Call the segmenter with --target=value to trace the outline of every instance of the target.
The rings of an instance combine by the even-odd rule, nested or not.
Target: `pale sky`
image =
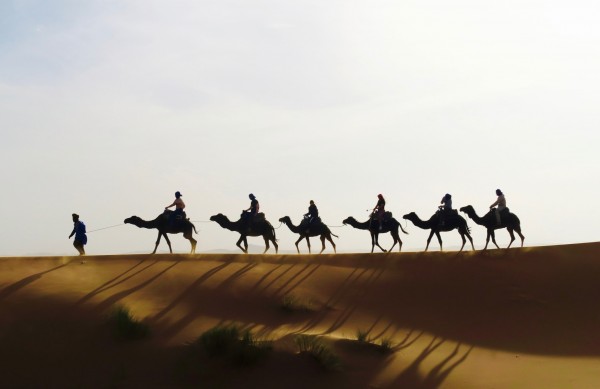
[[[414,210],[423,220],[431,217],[444,193],[452,193],[455,209],[471,203],[481,216],[495,199],[495,188],[503,189],[510,209],[520,217],[527,246],[599,241],[600,113],[600,4],[592,0],[426,1],[152,1],[142,0],[88,1],[0,1],[0,173],[3,222],[0,226],[0,256],[77,254],[67,237],[72,229],[71,212],[79,213],[89,231],[122,223],[131,214],[154,220],[181,190],[188,215],[199,229],[197,252],[234,248],[238,235],[206,220],[220,211],[235,220],[249,204],[248,193],[254,193],[275,228],[286,214],[297,224],[312,198],[317,204],[324,222],[336,227],[349,215],[365,221],[380,192],[397,219]],[[114,254],[152,251],[157,232],[124,225],[88,234],[88,254]],[[368,232],[334,227],[339,251],[370,251]],[[409,235],[402,235],[405,250],[423,250],[429,232],[408,224]],[[276,230],[281,250],[293,250],[297,237],[284,226]],[[485,244],[485,229],[469,221],[478,250]],[[180,235],[171,237],[175,252],[189,252],[189,243]],[[461,245],[457,231],[441,234],[446,247]],[[496,232],[500,246],[509,244],[507,231]],[[386,248],[393,243],[388,233],[379,239]],[[262,238],[250,238],[250,244],[263,246]],[[430,248],[439,249],[435,237]],[[168,252],[164,242],[158,252]]]

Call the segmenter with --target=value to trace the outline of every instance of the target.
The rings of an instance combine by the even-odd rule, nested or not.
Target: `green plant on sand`
[[[148,325],[137,320],[131,313],[129,309],[124,306],[117,306],[109,313],[109,320],[114,331],[116,337],[123,340],[133,340],[145,338],[149,335],[150,331]]]
[[[300,353],[305,353],[311,355],[326,371],[336,371],[341,369],[341,361],[338,355],[333,352],[322,340],[315,336],[301,334],[294,337],[294,341]]]
[[[249,330],[242,330],[238,325],[233,325],[221,326],[223,325],[212,328],[204,333],[191,345],[200,349],[210,358],[218,358],[223,359],[235,365],[250,365],[254,364],[265,357],[272,348],[272,343],[268,341],[258,341]]]

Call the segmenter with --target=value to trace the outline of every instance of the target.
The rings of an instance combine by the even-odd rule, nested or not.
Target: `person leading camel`
[[[176,198],[172,204],[164,208],[167,210],[175,205],[175,209],[173,213],[170,217],[169,221],[171,224],[176,220],[179,215],[182,220],[185,207],[185,204],[182,199],[181,200],[182,194],[178,191],[174,193]]]
[[[491,205],[490,204],[490,209],[493,209],[496,205],[497,207],[495,213],[496,217],[497,225],[501,225],[501,215],[500,217],[501,212],[502,212],[507,209],[505,196],[504,195],[500,189],[496,189],[496,195],[498,196],[497,200]]]
[[[378,201],[372,212],[372,219],[375,215],[376,216],[379,223],[379,229],[381,232],[383,225],[383,220],[385,212],[385,205],[386,203],[384,198],[382,194],[378,194]]]
[[[74,227],[73,230],[69,236],[69,240],[74,234],[75,236],[73,246],[76,248],[80,255],[85,255],[84,245],[87,244],[86,228],[84,223],[79,220],[79,215],[72,213],[72,219],[74,223]]]

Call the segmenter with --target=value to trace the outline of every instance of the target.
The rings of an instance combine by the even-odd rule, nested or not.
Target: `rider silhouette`
[[[379,230],[381,231],[383,226],[383,222],[385,211],[385,205],[386,203],[384,198],[382,194],[378,194],[378,201],[376,205],[372,211],[371,218],[372,220],[376,215],[379,225]]]
[[[440,211],[439,213],[440,215],[440,226],[444,226],[446,217],[448,215],[452,212],[452,196],[449,193],[445,194],[440,203],[444,205],[438,207]]]
[[[244,211],[244,217],[247,225],[248,225],[253,221],[254,217],[258,214],[259,210],[259,203],[255,196],[251,193],[250,192],[249,197],[251,201],[250,207]]]
[[[304,219],[306,222],[307,227],[308,227],[314,222],[318,219],[318,209],[313,200],[310,200],[310,204],[308,209],[308,213],[304,214]]]
[[[175,206],[175,210],[173,212],[169,217],[169,223],[172,224],[177,221],[178,218],[183,219],[184,217],[184,212],[185,204],[182,199],[181,200],[182,194],[178,191],[174,193],[176,198],[173,203],[166,207],[165,206],[165,210],[167,210],[172,207]]]
[[[498,196],[497,200],[491,205],[490,204],[490,209],[493,209],[496,205],[497,207],[495,213],[497,224],[499,227],[501,224],[501,212],[505,211],[507,209],[505,196],[504,195],[500,189],[496,189],[496,195]]]

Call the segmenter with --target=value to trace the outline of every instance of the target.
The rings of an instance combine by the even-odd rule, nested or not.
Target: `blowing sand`
[[[0,262],[0,387],[197,387],[306,388],[599,388],[600,380],[600,243],[475,252],[308,255],[165,255],[87,256],[85,265],[76,257],[2,258]],[[189,346],[185,345],[215,325],[235,323],[253,332],[258,338],[273,340],[273,351],[257,366],[213,369],[200,366],[195,374],[180,368]],[[297,353],[292,339],[298,334],[319,335],[339,357],[343,367],[338,371],[325,371],[312,359]],[[124,306],[149,327],[152,334],[146,339],[125,342],[114,337],[105,317],[116,306]],[[392,353],[383,353],[356,340],[360,331],[372,343],[391,341]],[[306,305],[308,309],[283,309],[283,301],[291,299]]]

